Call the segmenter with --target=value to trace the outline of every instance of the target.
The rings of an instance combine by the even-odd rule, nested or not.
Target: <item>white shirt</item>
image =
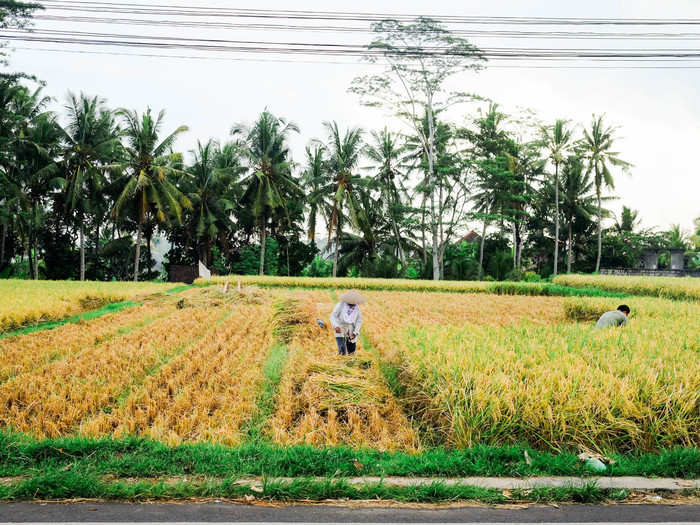
[[[359,333],[362,325],[362,318],[360,308],[357,304],[353,309],[348,309],[348,303],[340,302],[336,304],[330,317],[330,321],[336,337],[345,337],[354,341]],[[335,333],[335,328],[341,328],[341,334]]]

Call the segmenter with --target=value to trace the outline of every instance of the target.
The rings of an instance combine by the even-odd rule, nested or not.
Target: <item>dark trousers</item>
[[[351,355],[355,353],[356,347],[356,343],[349,340],[344,337],[336,337],[336,340],[338,348],[339,355]]]

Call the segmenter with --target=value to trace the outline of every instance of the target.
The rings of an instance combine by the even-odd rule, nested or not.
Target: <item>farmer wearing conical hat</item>
[[[359,305],[366,301],[357,291],[353,290],[343,294],[340,298],[340,302],[337,303],[331,315],[330,320],[336,339],[339,355],[351,355],[355,353],[357,340],[362,324],[362,319]]]

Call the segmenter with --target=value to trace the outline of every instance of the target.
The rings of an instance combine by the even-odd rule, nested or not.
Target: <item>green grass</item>
[[[259,391],[256,405],[257,409],[244,429],[249,438],[254,440],[263,438],[262,433],[262,429],[269,418],[273,413],[275,409],[279,383],[281,379],[283,370],[288,358],[288,350],[285,344],[277,343],[270,347],[266,361],[263,368],[263,380]]]
[[[106,315],[116,313],[122,310],[130,307],[139,306],[141,303],[129,301],[122,301],[108,304],[98,309],[80,314],[58,321],[49,321],[33,325],[29,325],[14,331],[0,334],[0,339],[33,333],[39,331],[55,329],[66,324],[75,323],[82,321],[88,321]]]
[[[389,486],[380,482],[353,486],[343,479],[313,480],[309,479],[285,480],[264,479],[261,487],[238,482],[237,477],[232,476],[221,479],[204,479],[172,482],[147,480],[128,481],[116,480],[106,480],[92,472],[78,469],[66,470],[53,469],[9,484],[0,485],[0,500],[15,500],[86,498],[115,499],[135,501],[161,499],[206,498],[226,498],[235,499],[250,496],[263,500],[286,501],[321,501],[331,499],[370,500],[385,500],[432,503],[467,500],[493,504],[517,501],[551,502],[568,501],[591,503],[607,500],[621,500],[627,497],[626,491],[613,491],[600,489],[592,482],[581,487],[570,487],[551,489],[535,489],[524,491],[513,491],[510,497],[497,490],[464,485],[449,485],[439,482],[416,486],[402,487]]]
[[[571,296],[586,297],[628,297],[626,293],[610,291],[592,287],[588,288],[578,288],[554,284],[544,283],[510,282],[491,283],[485,292],[501,295],[551,296],[563,296],[567,297]]]
[[[140,438],[90,439],[77,437],[37,440],[25,435],[0,431],[0,477],[32,475],[57,469],[71,470],[82,469],[101,475],[113,475],[119,477],[147,477],[193,475],[220,477],[249,475],[278,477],[329,476],[419,476],[458,477],[471,476],[522,477],[536,475],[580,476],[592,475],[578,459],[575,452],[550,453],[519,446],[486,447],[482,446],[466,449],[428,449],[418,454],[358,449],[343,446],[331,447],[314,447],[309,445],[281,446],[261,441],[249,442],[236,447],[207,444],[189,444],[170,447],[158,442]],[[700,477],[700,448],[676,448],[655,453],[635,454],[611,454],[616,462],[607,474],[613,476],[632,475],[652,477],[671,477],[691,479]],[[527,449],[530,460],[528,465],[524,453]]]

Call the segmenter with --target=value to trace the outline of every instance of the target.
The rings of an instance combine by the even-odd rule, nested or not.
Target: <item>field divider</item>
[[[268,440],[262,431],[270,418],[274,413],[279,393],[279,384],[289,357],[289,351],[287,345],[279,341],[269,347],[267,357],[263,369],[263,376],[256,402],[256,409],[247,423],[242,428],[244,434],[252,441],[263,440]]]
[[[26,335],[40,331],[48,330],[52,330],[67,324],[73,324],[82,321],[88,321],[98,318],[102,316],[116,313],[127,308],[141,306],[142,302],[126,301],[109,303],[98,309],[85,312],[61,320],[44,322],[33,325],[29,325],[13,331],[9,332],[0,333],[0,340],[11,337]]]

